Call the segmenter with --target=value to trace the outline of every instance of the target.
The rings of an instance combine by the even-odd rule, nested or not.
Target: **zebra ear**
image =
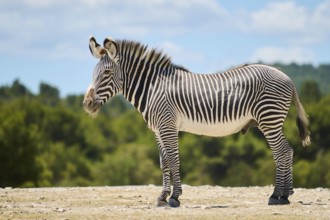
[[[89,40],[89,48],[92,54],[95,58],[101,58],[104,53],[105,55],[106,51],[106,50],[99,45],[96,41],[96,40],[92,35]]]
[[[113,60],[116,56],[118,51],[117,47],[117,43],[112,39],[108,37],[108,38],[105,39],[103,43],[104,47],[108,52],[108,54]]]

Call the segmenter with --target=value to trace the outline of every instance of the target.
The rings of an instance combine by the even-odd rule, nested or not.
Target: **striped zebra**
[[[194,74],[181,66],[174,65],[169,57],[155,49],[151,49],[141,43],[124,40],[105,39],[102,48],[92,36],[89,42],[89,47],[93,56],[99,59],[94,71],[93,80],[85,95],[83,103],[85,111],[92,115],[96,115],[103,104],[116,94],[121,93],[142,115],[148,126],[155,134],[159,150],[160,162],[163,178],[163,189],[157,201],[158,206],[168,205],[172,207],[180,207],[179,197],[182,193],[179,169],[178,131],[184,131],[202,135],[215,136],[224,136],[239,132],[246,133],[250,127],[258,127],[265,137],[272,151],[276,166],[276,184],[268,203],[270,205],[290,204],[288,197],[293,194],[292,171],[293,150],[284,136],[282,130],[283,124],[288,112],[292,98],[297,110],[297,125],[303,146],[310,144],[310,133],[307,128],[308,122],[304,109],[299,100],[297,92],[291,79],[278,69],[266,65],[254,64],[241,66],[222,73],[210,74]],[[173,182],[173,190],[171,195],[171,177]]]

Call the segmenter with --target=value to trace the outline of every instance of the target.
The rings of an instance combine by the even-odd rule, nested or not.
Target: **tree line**
[[[159,167],[159,156],[154,134],[149,129],[138,112],[120,96],[113,97],[102,109],[97,118],[91,118],[82,110],[83,95],[70,95],[61,99],[59,89],[41,82],[38,94],[34,94],[16,79],[11,86],[0,86],[0,187],[86,186],[105,185],[127,185],[154,184],[161,185],[161,171]],[[239,133],[223,138],[215,138],[184,133],[179,134],[182,182],[191,185],[207,184],[211,185],[234,186],[266,185],[273,184],[275,167],[271,152],[262,134],[256,128],[250,130],[245,136]],[[328,170],[330,166],[330,94],[328,90],[330,83],[330,65],[320,65],[320,67],[276,64],[291,76],[299,89],[301,99],[309,116],[312,135],[312,146],[303,148],[300,142],[298,131],[295,124],[296,111],[292,105],[284,126],[284,132],[294,150],[294,187],[330,187],[330,174]]]

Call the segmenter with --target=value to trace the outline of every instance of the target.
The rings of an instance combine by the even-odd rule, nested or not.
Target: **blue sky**
[[[330,0],[263,1],[255,0],[218,1],[213,0],[59,0],[12,0],[0,2],[0,62],[1,66],[0,85],[9,85],[17,78],[34,92],[38,92],[40,82],[45,82],[58,88],[63,96],[84,93],[91,81],[93,68],[97,62],[90,54],[88,47],[88,40],[90,35],[94,35],[99,42],[103,42],[104,37],[110,36],[115,39],[127,39],[139,41],[162,50],[172,57],[174,63],[184,66],[194,72],[201,72],[208,73],[228,69],[236,65],[261,61],[268,63],[278,62],[287,63],[295,62],[300,64],[305,63],[316,65],[324,63],[330,63]]]

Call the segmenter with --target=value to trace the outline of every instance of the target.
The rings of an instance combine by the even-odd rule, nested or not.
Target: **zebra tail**
[[[294,91],[293,95],[294,101],[297,111],[297,115],[296,122],[299,132],[302,143],[302,144],[304,147],[309,145],[311,144],[311,140],[310,136],[311,134],[309,130],[308,129],[308,125],[309,123],[306,112],[305,112],[304,108],[301,103],[298,96],[297,90],[294,87]]]

